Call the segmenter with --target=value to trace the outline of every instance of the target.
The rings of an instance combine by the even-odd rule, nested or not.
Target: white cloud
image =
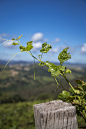
[[[4,41],[6,42],[2,45],[7,48],[11,48],[16,49],[17,47],[16,45],[15,47],[12,45],[13,41]]]
[[[59,51],[59,47],[55,47],[57,48],[53,48],[49,50],[49,51],[53,53],[57,53]]]
[[[41,42],[36,42],[38,43],[33,43],[33,48],[41,48],[42,46]]]
[[[12,46],[13,41],[8,41],[4,43],[3,46],[6,47]]]
[[[33,43],[33,48],[32,51],[37,51],[37,49],[39,49],[40,48],[41,49],[42,48],[42,42],[39,42],[39,41],[44,41],[47,42],[48,39],[43,39],[43,34],[42,33],[36,33],[31,37],[31,39],[34,43]],[[49,50],[50,52],[55,53],[59,51],[59,47],[52,49]],[[61,40],[58,38],[55,39],[55,43],[59,42]],[[37,41],[38,41],[38,42]]]
[[[0,36],[7,37],[9,37],[9,34],[3,33],[1,34],[0,35]]]
[[[49,42],[53,44],[56,43],[60,42],[60,39],[58,38],[56,38],[55,41]]]
[[[48,39],[43,39],[43,33],[39,32],[37,33],[36,33],[31,37],[30,35],[32,42],[33,40],[33,49],[31,51],[37,52],[38,48],[39,50],[43,47],[42,46],[43,43],[48,41]]]
[[[58,39],[57,37],[55,40],[56,43],[60,41],[59,37]]]
[[[74,53],[74,52],[76,48],[75,48],[71,46],[65,45],[63,45],[59,48],[64,49],[68,47],[70,48],[66,50],[68,51],[66,52],[69,52]]]
[[[39,33],[35,33],[32,37],[31,35],[29,36],[33,42],[43,41],[47,42],[49,40],[47,39],[43,39],[43,34],[41,32],[37,32]]]
[[[37,52],[38,48],[40,50],[42,47],[42,42],[38,42],[40,41],[44,41],[47,42],[48,39],[43,39],[43,33],[38,32],[40,33],[36,33],[31,37],[30,35],[32,42],[33,40],[33,49],[31,51]],[[60,47],[55,47],[57,48],[53,48],[49,50],[49,52],[54,53],[60,52],[59,51]],[[61,40],[58,38],[56,38],[54,42],[51,43],[57,43]],[[62,48],[64,48],[63,45]],[[49,42],[49,44],[50,44],[50,43]]]
[[[82,50],[77,53],[81,54],[86,55],[86,43],[84,43],[84,44],[80,46],[81,49]]]
[[[7,48],[14,48],[12,45],[13,41],[6,41],[9,39],[3,38],[1,37],[12,37],[11,40],[13,37],[17,37],[15,35],[13,36],[8,35],[10,34],[3,33],[1,34],[0,35],[0,42],[1,44],[0,45],[2,45]],[[17,42],[17,41],[16,40],[16,42]],[[15,48],[16,48],[16,47],[15,46]]]
[[[36,33],[31,37],[30,35],[32,42],[33,40],[33,49],[30,50],[37,53],[39,51],[40,53],[40,49],[42,48],[42,43],[45,43],[43,41],[47,42],[49,40],[47,39],[43,39],[43,36],[44,34],[40,32]],[[57,47],[50,49],[49,52],[54,53],[60,52],[58,51],[61,49],[67,48],[65,47],[67,46],[62,46],[58,47],[57,45]],[[4,47],[9,48],[16,48],[16,45],[15,47],[12,45],[13,41],[6,41],[3,45]],[[59,38],[55,38],[55,41],[52,43],[57,43],[61,40]],[[4,33],[0,35],[6,36],[9,35]],[[50,43],[49,42],[49,44],[50,44]]]
[[[47,42],[49,40],[47,39],[43,39],[43,41]]]
[[[86,43],[83,43],[85,44],[81,47],[81,51],[82,53],[86,52]]]
[[[41,33],[36,33],[32,36],[31,40],[35,42],[40,41],[38,40],[42,40],[43,34]]]

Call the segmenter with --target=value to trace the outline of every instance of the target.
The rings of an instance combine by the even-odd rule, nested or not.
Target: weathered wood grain
[[[56,101],[52,101],[44,103],[37,104],[33,106],[34,110],[35,125],[36,129],[78,129],[78,125],[76,112],[76,108],[74,105],[73,107],[71,103],[67,103],[60,100],[54,100]]]

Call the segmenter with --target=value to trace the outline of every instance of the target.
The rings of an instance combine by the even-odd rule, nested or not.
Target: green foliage
[[[16,94],[12,96],[6,96],[5,94],[1,96],[0,99],[0,104],[7,103],[13,103],[26,101],[27,100],[23,98],[18,94]]]
[[[69,59],[71,59],[71,55],[68,55],[71,53],[67,53],[67,49],[69,49],[69,47],[68,47],[64,49],[63,50],[59,55],[58,58],[59,62],[60,60],[60,65],[64,64],[63,63]]]
[[[62,100],[70,103],[71,101],[72,105],[76,106],[77,110],[77,113],[80,117],[82,114],[82,116],[85,120],[86,122],[86,100],[85,102],[86,98],[86,92],[83,91],[86,91],[86,83],[80,80],[79,80],[74,81],[78,84],[78,87],[74,87],[75,90],[76,88],[76,95],[70,87],[70,91],[72,92],[73,96],[70,96],[70,93],[66,91],[64,91],[58,95],[58,98]]]
[[[37,99],[40,100],[45,100],[50,98],[51,96],[51,98],[53,97],[46,93],[42,93],[38,95]]]
[[[14,42],[11,44],[14,45],[14,46],[19,44]]]
[[[77,107],[77,114],[82,116],[84,119],[86,123],[86,91],[85,93],[86,89],[86,82],[80,81],[82,80],[78,80],[74,81],[78,84],[78,87],[74,87],[73,89],[73,87],[70,83],[66,77],[67,72],[68,73],[72,73],[71,72],[68,68],[67,71],[65,66],[62,66],[63,63],[69,59],[71,59],[71,55],[68,55],[71,53],[67,53],[67,50],[69,47],[66,48],[59,54],[58,59],[60,61],[60,65],[58,66],[54,64],[49,62],[49,61],[44,62],[38,59],[32,55],[30,51],[30,53],[27,51],[29,51],[33,48],[32,43],[32,41],[28,42],[27,43],[27,47],[25,47],[21,45],[19,48],[21,52],[25,51],[27,52],[33,57],[34,57],[34,62],[35,64],[35,59],[36,59],[42,63],[39,63],[40,66],[44,66],[45,65],[49,68],[48,71],[49,72],[51,72],[51,76],[55,78],[56,83],[57,82],[57,86],[58,86],[58,83],[56,79],[57,76],[58,78],[59,74],[62,75],[69,84],[71,88],[68,90],[70,90],[69,92],[65,91],[64,91],[61,93],[60,94],[58,97],[60,97],[61,100],[68,102],[70,102]],[[45,43],[42,44],[42,49],[39,51],[43,53],[41,54],[46,53],[53,47],[49,44],[48,45],[46,41]],[[22,36],[23,35],[19,36],[16,40],[20,39]],[[70,93],[72,93],[72,96],[70,96]],[[18,45],[16,44],[11,44],[14,45]],[[39,57],[41,56],[39,55],[38,55]],[[35,79],[35,74],[34,77]],[[13,40],[14,42],[14,39]]]
[[[4,104],[1,106],[0,107],[0,129],[35,129],[35,123],[33,111],[33,105],[30,101],[29,103],[27,102],[18,102],[20,103],[8,104]]]
[[[21,52],[25,51],[29,51],[33,48],[32,43],[34,41],[29,41],[31,42],[27,42],[27,47],[21,46],[19,46],[19,48],[21,51]]]
[[[46,42],[42,44],[42,50],[41,48],[40,52],[45,53],[47,53],[52,47],[52,46],[47,44],[47,42]]]

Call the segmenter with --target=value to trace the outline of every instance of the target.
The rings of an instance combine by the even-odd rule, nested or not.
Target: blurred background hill
[[[44,98],[51,98],[56,99],[59,93],[61,92],[62,88],[59,84],[59,88],[57,90],[57,85],[53,77],[52,77],[50,72],[48,72],[48,67],[46,66],[39,66],[38,63],[35,63],[35,66],[33,62],[26,62],[28,63],[21,61],[17,62],[13,61],[8,64],[5,69],[4,66],[6,65],[7,61],[2,61],[4,60],[0,61],[0,92],[1,96],[0,99],[0,103],[8,102],[12,100],[8,99],[11,97],[15,98],[16,94],[25,100],[34,100],[41,99],[41,97],[39,97],[44,95]],[[71,70],[72,72],[71,74],[67,74],[67,77],[69,81],[70,81],[73,86],[77,85],[74,80],[81,79],[84,81],[86,80],[86,65],[84,64],[74,64],[64,63],[63,66],[65,66]],[[63,77],[60,75],[61,82],[67,90],[70,87]],[[34,77],[35,67],[36,65],[36,71],[37,71],[35,75],[36,80],[34,80]],[[59,65],[58,63],[54,63],[54,64]],[[4,95],[5,97],[5,98],[3,97]],[[6,101],[5,99],[6,97]],[[58,78],[57,79],[58,81]]]

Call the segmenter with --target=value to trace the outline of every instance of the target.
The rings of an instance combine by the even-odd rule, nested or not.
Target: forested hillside
[[[47,98],[51,98],[56,99],[58,95],[62,90],[61,84],[57,90],[57,85],[53,77],[52,77],[50,72],[48,72],[48,67],[44,66],[38,66],[40,65],[36,64],[36,69],[37,73],[35,75],[36,80],[34,80],[34,73],[35,69],[34,65],[24,66],[16,65],[8,66],[5,68],[4,69],[4,65],[0,65],[0,99],[0,103],[4,102],[6,97],[6,102],[8,101],[7,99],[12,98],[10,97],[15,98],[16,95],[20,97],[21,99],[23,98],[25,100],[35,100],[42,99],[43,95],[45,99]],[[69,69],[73,72],[71,74],[67,74],[67,77],[69,81],[70,81],[73,86],[76,86],[75,80],[80,79],[84,81],[86,80],[86,68],[80,69],[81,68],[73,69],[75,68],[71,68]],[[59,76],[60,79],[63,86],[68,90],[70,86],[68,84],[65,79],[61,76]],[[57,77],[58,83],[59,81]]]

